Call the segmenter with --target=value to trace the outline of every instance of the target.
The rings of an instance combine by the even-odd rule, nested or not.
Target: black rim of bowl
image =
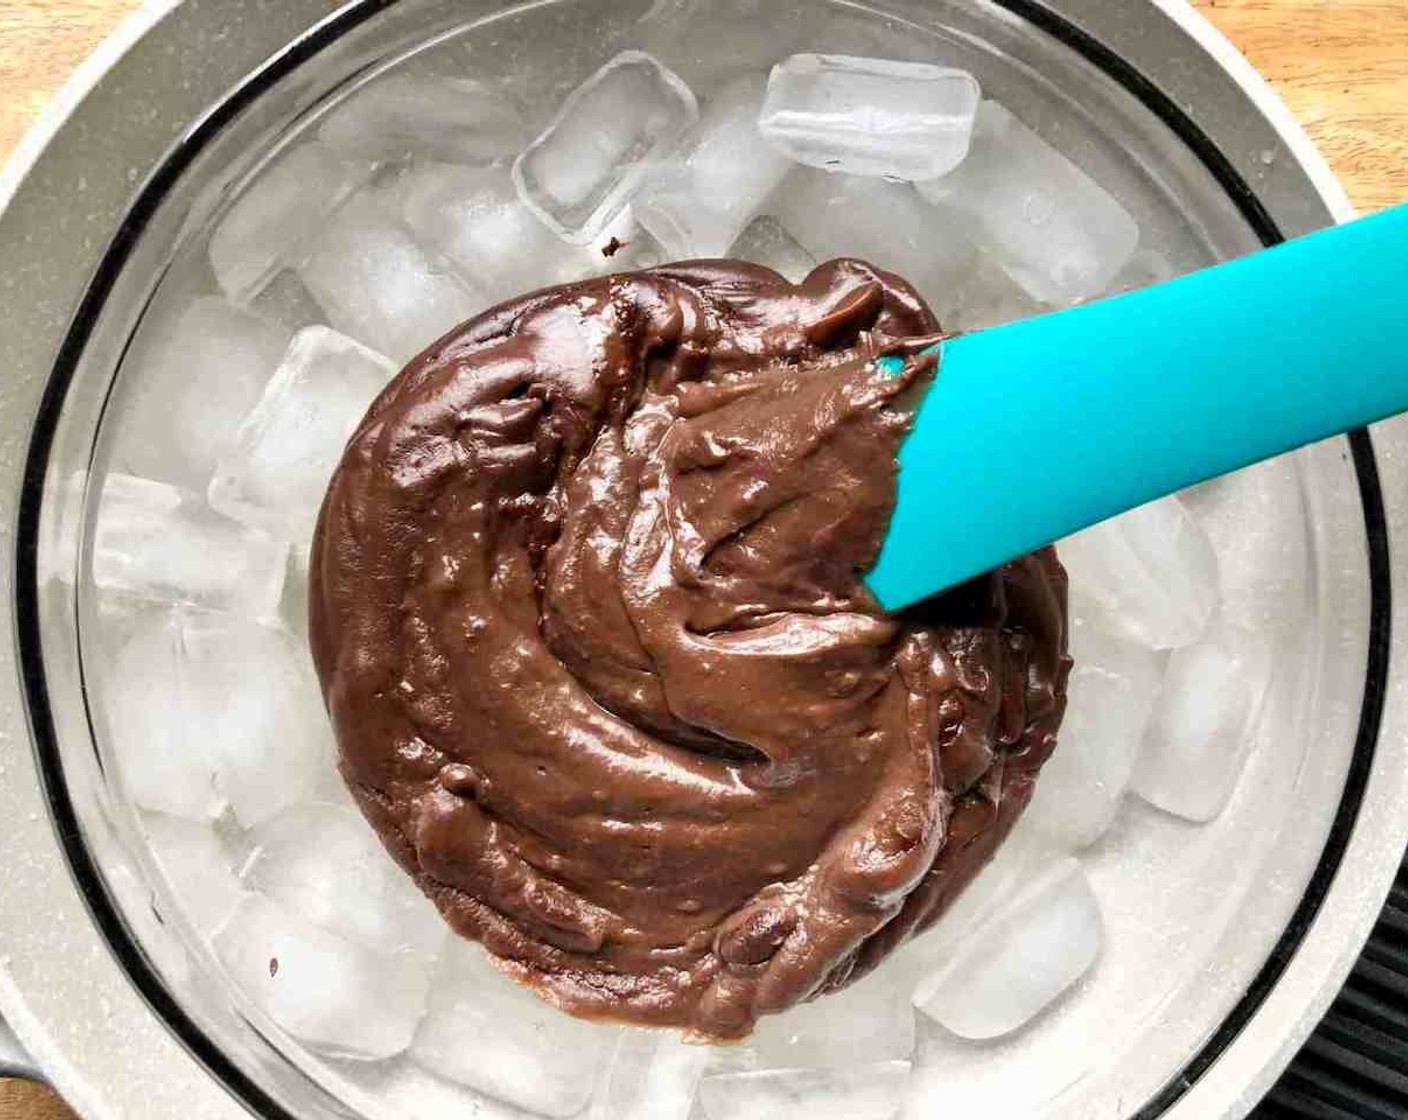
[[[17,525],[15,582],[18,655],[37,761],[58,835],[73,874],[99,929],[138,991],[180,1041],[216,1077],[248,1106],[276,1120],[296,1119],[229,1059],[177,1003],[129,930],[85,844],[60,757],[43,664],[38,597],[38,531],[50,450],[70,383],[109,294],[145,228],[176,182],[203,149],[267,88],[397,0],[359,0],[300,37],[250,75],[179,140],[144,184],[123,218],[83,296],[58,353],[37,414],[26,461]],[[1347,435],[1365,516],[1371,599],[1367,670],[1356,741],[1342,796],[1321,857],[1292,918],[1249,988],[1209,1040],[1164,1087],[1131,1116],[1131,1120],[1153,1120],[1175,1104],[1230,1045],[1277,984],[1320,911],[1353,832],[1373,762],[1385,698],[1389,659],[1391,596],[1388,539],[1377,465],[1368,431],[1359,430]],[[1219,147],[1182,109],[1135,68],[1088,33],[1035,0],[993,0],[1082,55],[1137,98],[1196,154],[1267,247],[1285,239],[1264,205]]]

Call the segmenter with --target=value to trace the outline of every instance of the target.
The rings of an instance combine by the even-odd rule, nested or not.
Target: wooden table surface
[[[1369,212],[1408,199],[1408,0],[1193,0],[1274,84],[1327,156],[1358,208]],[[0,157],[7,154],[71,71],[122,18],[140,6],[139,0],[0,0]],[[45,1090],[18,1082],[0,1082],[0,1120],[71,1120],[71,1115]]]

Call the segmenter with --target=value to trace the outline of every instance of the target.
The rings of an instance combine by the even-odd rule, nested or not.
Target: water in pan
[[[301,713],[318,702],[302,647],[289,624],[303,604],[313,501],[339,441],[391,369],[456,321],[520,290],[685,255],[730,252],[800,275],[817,259],[861,254],[914,280],[948,327],[981,327],[1149,282],[1208,260],[1209,248],[1157,185],[1069,114],[1064,118],[973,46],[823,3],[657,0],[600,21],[552,5],[490,24],[398,65],[349,96],[249,181],[193,252],[202,281],[164,287],[128,363],[91,557],[111,659],[100,681],[110,751],[175,897],[253,1008],[335,1073],[372,1115],[759,1118],[786,1107],[862,1120],[978,1101],[997,1114],[1041,1115],[1101,1061],[1147,1026],[1152,1010],[1202,969],[1254,861],[1201,888],[1252,794],[1273,798],[1292,776],[1266,749],[1295,707],[1311,577],[1296,468],[1279,462],[1207,486],[1086,534],[1070,547],[1077,672],[1062,750],[1025,823],[946,921],[851,991],[765,1021],[748,1044],[709,1052],[660,1034],[577,1023],[537,1003],[488,967],[479,951],[439,936],[435,916],[366,840],[332,768],[326,728]],[[171,563],[167,550],[141,549],[165,516],[178,543],[196,527],[242,555],[218,566]],[[1160,921],[1160,894],[1202,890],[1185,925]],[[260,781],[272,756],[298,781],[273,789]],[[155,688],[180,697],[155,716],[145,700]]]

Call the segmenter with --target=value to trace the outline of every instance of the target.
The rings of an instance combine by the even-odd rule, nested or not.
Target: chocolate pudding
[[[382,394],[355,435],[329,489],[312,553],[311,640],[349,787],[388,847],[459,933],[483,943],[509,972],[567,1011],[729,1039],[747,1034],[758,1017],[849,983],[938,916],[996,849],[1026,805],[1065,711],[1066,578],[1051,550],[1026,557],[902,616],[885,615],[863,585],[894,506],[897,450],[936,361],[918,354],[940,331],[934,316],[903,280],[853,260],[825,264],[798,287],[760,266],[699,262],[598,279],[527,295],[476,318],[420,355]],[[875,365],[885,354],[910,359],[897,377]]]

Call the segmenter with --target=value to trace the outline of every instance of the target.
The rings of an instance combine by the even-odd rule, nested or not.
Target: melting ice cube
[[[308,636],[309,596],[309,569],[310,557],[308,549],[297,547],[290,550],[285,586],[277,614],[277,620],[292,633],[305,640]]]
[[[299,333],[264,393],[241,425],[235,445],[218,466],[207,492],[211,506],[233,518],[299,542],[309,541],[329,481],[350,437],[373,401],[398,370],[389,360],[354,341],[325,327],[311,327]]]
[[[1060,542],[1057,552],[1069,573],[1073,600],[1108,628],[1157,648],[1178,648],[1198,640],[1220,603],[1218,559],[1205,531],[1189,513],[1179,496],[1150,503]]]
[[[1173,653],[1155,705],[1134,776],[1134,790],[1145,800],[1173,814],[1198,822],[1211,821],[1223,811],[1232,795],[1251,749],[1255,720],[1271,681],[1272,658],[1266,637],[1232,624],[1216,623],[1200,641]]]
[[[643,186],[632,207],[638,221],[656,237],[672,260],[722,256],[789,170],[791,162],[766,142],[758,129],[758,112],[765,90],[760,76],[747,75],[735,80],[706,104],[703,118],[683,157],[654,173]]]
[[[944,308],[965,281],[977,253],[963,228],[964,220],[925,203],[911,185],[864,177],[830,174],[809,169],[797,169],[779,187],[772,205],[780,222],[818,261],[847,256],[862,258],[874,266],[897,273],[913,284],[932,303],[942,318]]]
[[[485,302],[435,254],[422,249],[402,226],[385,212],[376,195],[364,194],[350,200],[321,231],[297,272],[323,310],[332,326],[397,362],[405,362],[481,309]]]
[[[1070,678],[1067,711],[1060,730],[1057,749],[1042,772],[1022,825],[1070,847],[1084,847],[1098,840],[1112,824],[1131,777],[1163,673],[1164,657],[1146,646],[1126,640],[1090,622],[1077,619],[1072,628],[1071,651],[1076,663]]]
[[[1088,971],[1098,957],[1103,937],[1100,906],[1077,860],[1067,859],[1053,866],[1018,896],[1009,907],[973,934],[951,959],[948,966],[915,993],[915,1006],[953,1033],[970,1040],[1002,1037],[1022,1027],[1073,985]]]
[[[334,767],[331,730],[306,647],[286,631],[269,626],[234,624],[222,619],[194,619],[184,628],[185,678],[183,682],[188,733],[204,734],[219,766],[217,781],[242,825],[253,827],[314,794]]]
[[[479,946],[451,938],[433,985],[432,1006],[412,1045],[411,1056],[426,1068],[498,1099],[550,1117],[572,1117],[586,1106],[601,1066],[621,1030],[576,1019],[541,1000],[493,966]]]
[[[980,95],[977,80],[964,71],[920,63],[835,55],[797,54],[773,68],[759,122],[761,133],[779,150],[797,162],[826,170],[920,182],[944,175],[960,164],[967,154]]]
[[[912,1067],[909,1061],[895,1061],[869,1065],[856,1064],[838,1068],[803,1070],[770,1070],[709,1076],[701,1083],[700,1095],[705,1114],[712,1120],[773,1120],[785,1116],[804,1116],[811,1120],[889,1120],[900,1107]]]
[[[569,97],[556,118],[513,164],[513,180],[524,203],[561,237],[576,244],[590,243],[628,203],[645,176],[671,152],[698,119],[698,105],[688,86],[653,57],[638,51],[625,51],[607,64]]]
[[[1052,839],[1034,828],[1027,817],[1023,817],[989,862],[944,912],[937,924],[902,947],[897,956],[902,970],[919,970],[928,975],[960,946],[970,934],[991,919],[1043,870],[1061,858],[1061,852]]]
[[[221,298],[204,297],[187,304],[173,319],[162,315],[143,325],[132,355],[124,361],[124,376],[132,385],[116,452],[119,460],[130,473],[193,488],[203,487],[219,457],[232,445],[239,421],[255,403],[288,344],[292,332],[281,325],[237,308]]]
[[[716,1064],[728,1068],[748,1070],[838,1068],[911,1059],[915,1045],[915,1025],[907,986],[899,972],[883,967],[841,990],[762,1018],[754,1032],[744,1043],[719,1050]]]
[[[393,74],[379,78],[353,93],[325,119],[319,130],[319,139],[331,149],[372,161],[389,161],[407,157],[482,165],[517,154],[530,137],[518,108],[476,80]]]
[[[194,819],[213,818],[228,800],[243,825],[252,826],[313,795],[332,766],[331,735],[305,649],[287,632],[203,611],[154,611],[143,617],[120,649],[107,680],[107,702],[114,749],[127,790],[142,807]]]
[[[624,1031],[609,1058],[595,1094],[587,1120],[687,1120],[693,1106],[697,1085],[711,1056],[710,1046],[685,1042],[674,1032],[629,1029]]]
[[[287,349],[287,341],[293,334],[307,327],[325,324],[326,315],[294,271],[289,268],[277,273],[250,304],[250,309],[263,317],[282,326],[286,332],[283,350]],[[247,406],[240,416],[248,412]]]
[[[897,1108],[907,1080],[916,1039],[914,1013],[910,1004],[911,974],[887,964],[840,991],[761,1019],[753,1035],[740,1045],[718,1049],[710,1074],[701,1085],[701,1095],[709,1117],[772,1116],[783,1104],[823,1116],[889,1117]]]
[[[1138,247],[1139,229],[1124,208],[1088,175],[998,103],[984,100],[979,108],[970,153],[952,174],[920,184],[919,190],[938,207],[963,216],[979,228],[975,237],[1001,261],[1006,270],[1037,300],[1060,307],[1105,292]]]
[[[406,953],[433,956],[445,939],[446,928],[432,904],[392,860],[366,821],[351,808],[327,803],[310,803],[294,807],[254,829],[250,836],[251,854],[244,871],[245,882],[302,918],[357,945],[389,954]]]
[[[102,481],[92,547],[92,575],[99,589],[167,605],[183,603],[253,617],[271,616],[280,599],[286,574],[287,543],[211,513],[199,499],[160,482],[111,473]],[[59,573],[72,579],[73,565],[60,564]],[[81,492],[83,477],[77,474],[69,483]]]
[[[993,260],[989,253],[979,251],[973,258],[967,273],[955,290],[934,297],[933,307],[947,331],[974,331],[1024,319],[1048,312],[1052,309],[1035,300]]]
[[[413,958],[375,953],[313,925],[265,897],[249,895],[214,941],[215,949],[237,987],[283,1029],[301,1041],[330,1054],[368,1060],[384,1059],[406,1050],[425,1009],[429,980],[427,970]]]
[[[728,257],[758,264],[772,269],[794,284],[800,284],[818,264],[816,260],[774,217],[762,216],[750,223],[727,253]]]
[[[1111,291],[1116,294],[1131,292],[1171,280],[1178,275],[1178,271],[1163,254],[1151,249],[1139,249],[1111,283]]]
[[[295,259],[308,236],[321,228],[330,213],[374,173],[373,163],[349,160],[325,146],[314,142],[285,154],[250,183],[216,227],[209,245],[209,259],[223,291],[235,301],[251,299],[278,270]]]
[[[210,820],[218,816],[226,800],[216,784],[218,765],[212,746],[201,729],[189,722],[182,631],[183,616],[156,612],[139,619],[135,629],[118,650],[106,677],[106,703],[112,747],[125,790],[139,806],[192,820]]]
[[[539,288],[573,281],[638,263],[634,252],[640,237],[627,210],[590,245],[569,245],[555,235],[521,202],[506,169],[426,165],[411,170],[396,187],[401,217],[422,244],[437,246],[483,292],[487,303],[493,304]],[[601,250],[614,237],[627,248],[609,257]]]
[[[340,1062],[338,1072],[375,1100],[380,1115],[411,1120],[522,1120],[524,1113],[508,1106],[496,1107],[471,1088],[439,1078],[408,1058],[402,1057],[387,1063]]]
[[[178,905],[187,913],[198,932],[210,936],[223,928],[245,895],[233,868],[231,856],[212,826],[158,813],[147,814],[144,823],[148,841]]]
[[[1313,615],[1314,580],[1309,549],[1308,513],[1301,470],[1296,456],[1282,456],[1198,486],[1180,497],[1210,539],[1218,561],[1223,619],[1282,642],[1295,642]],[[1291,652],[1283,647],[1278,658]]]

